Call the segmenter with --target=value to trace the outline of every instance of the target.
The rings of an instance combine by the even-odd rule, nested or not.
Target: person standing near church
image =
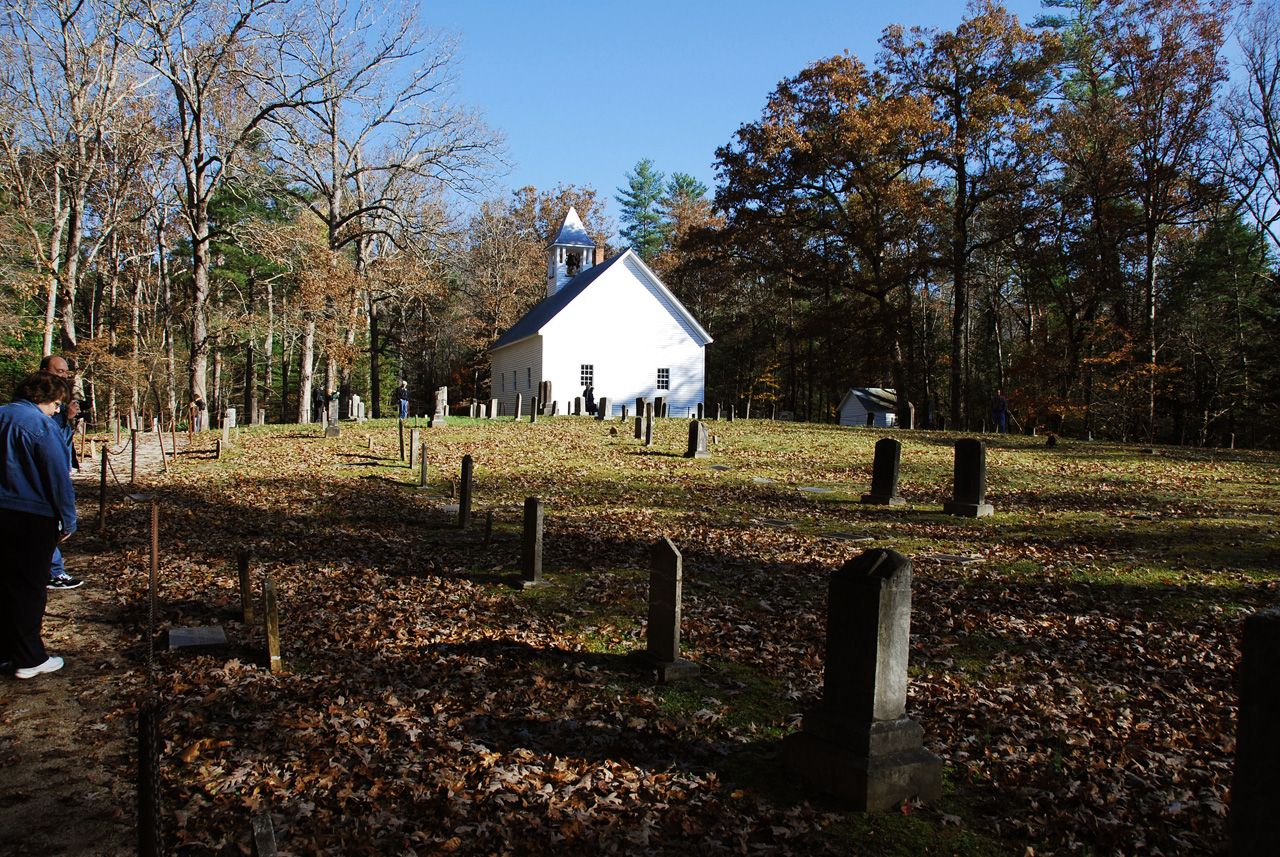
[[[1001,389],[997,389],[995,396],[991,400],[990,408],[995,433],[1007,433],[1007,419],[1008,405]]]
[[[76,424],[80,415],[80,404],[69,396],[67,401],[53,418],[66,444],[68,469],[74,464],[74,439]],[[82,585],[83,581],[66,573],[64,561],[59,546],[54,546],[50,569],[50,577],[47,587],[52,590],[67,590],[74,589]],[[44,358],[40,365],[40,370],[50,372],[70,384],[71,379],[69,365],[63,357],[51,355]]]
[[[409,393],[407,385],[407,380],[401,380],[400,385],[396,392],[396,399],[398,407],[398,416],[400,420],[404,420],[408,418],[409,399]]]
[[[75,497],[61,431],[52,419],[71,392],[68,382],[49,371],[38,371],[20,382],[9,405],[0,406],[0,545],[0,661],[14,664],[16,678],[28,679],[63,668],[63,658],[48,656],[41,637],[50,562],[54,548],[76,530]]]

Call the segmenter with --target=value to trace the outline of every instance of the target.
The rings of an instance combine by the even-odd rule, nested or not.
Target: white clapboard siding
[[[528,416],[531,399],[537,395],[538,386],[543,378],[543,337],[534,335],[502,348],[496,350],[491,354],[492,380],[491,396],[501,403],[502,415],[514,416],[517,394],[523,397],[524,415]]]

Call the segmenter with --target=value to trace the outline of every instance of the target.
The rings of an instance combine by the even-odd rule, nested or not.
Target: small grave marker
[[[524,509],[521,566],[521,588],[539,587],[546,584],[542,576],[542,559],[544,512],[542,499],[526,498]]]
[[[608,397],[601,397],[598,401],[597,416],[597,420],[604,421],[610,421],[613,419],[612,408],[612,400]]]
[[[985,502],[986,472],[986,446],[982,441],[972,438],[963,438],[955,442],[954,481],[953,500],[943,504],[944,513],[967,517],[981,517],[993,515],[993,507]]]
[[[875,444],[871,492],[860,497],[860,503],[892,506],[903,506],[905,502],[898,494],[901,454],[901,443],[894,438],[883,438]]]
[[[410,430],[409,455],[408,467],[412,472],[418,465],[417,456],[420,440],[420,429],[415,427]]]
[[[427,459],[428,443],[422,442],[420,448],[419,464],[420,472],[420,478],[419,487],[424,488],[428,487],[428,468]]]
[[[536,424],[537,422],[539,407],[539,399],[535,397],[531,400],[530,415],[530,424]]]
[[[271,673],[283,673],[279,628],[277,593],[276,584],[272,578],[268,576],[263,585],[263,595],[269,665]]]
[[[651,549],[651,570],[649,588],[648,622],[646,636],[647,648],[639,655],[644,662],[656,671],[660,682],[664,683],[696,677],[701,670],[696,663],[681,659],[682,555],[669,538],[664,536]]]
[[[863,811],[875,813],[894,809],[907,798],[938,799],[942,792],[942,759],[924,749],[921,725],[905,716],[910,623],[912,568],[910,560],[891,550],[873,548],[850,561],[831,574],[828,598],[827,640],[822,701],[803,715],[802,731],[783,739],[783,757],[789,767]]]
[[[243,622],[247,625],[253,625],[256,621],[254,611],[253,598],[250,574],[250,557],[247,550],[242,549],[237,552],[237,560],[238,578],[242,604]]]
[[[229,644],[223,626],[205,626],[203,627],[173,628],[169,629],[169,646],[170,650],[185,649],[198,649],[224,647]]]
[[[708,434],[705,424],[695,419],[690,424],[688,443],[688,448],[685,455],[686,458],[706,458],[711,456],[708,447]]]
[[[488,417],[492,419],[497,417],[499,412],[499,403],[498,399],[494,398],[490,400],[488,412]]]
[[[459,529],[469,529],[471,516],[473,469],[473,457],[468,454],[462,458],[460,482],[459,521]]]
[[[857,542],[867,542],[874,541],[875,537],[868,534],[838,531],[820,534],[824,537],[840,541]]]

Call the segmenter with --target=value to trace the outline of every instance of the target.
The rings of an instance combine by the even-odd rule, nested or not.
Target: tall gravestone
[[[721,421],[723,418],[723,407],[722,403],[717,403],[716,421]]]
[[[515,412],[515,419],[518,420],[523,416],[523,394],[517,393],[516,397]]]
[[[629,418],[629,405],[622,405],[621,421],[625,423]]]
[[[649,588],[648,622],[646,632],[646,649],[636,654],[638,659],[648,668],[656,671],[660,681],[665,683],[697,676],[700,670],[698,664],[681,659],[682,556],[670,539],[664,536],[651,549],[651,570]]]
[[[685,458],[703,458],[710,457],[708,442],[708,434],[705,424],[697,419],[690,423],[688,446]]]
[[[420,440],[420,430],[416,426],[410,429],[409,456],[408,466],[411,471],[417,467],[418,463],[417,457]]]
[[[499,400],[493,397],[490,402],[488,414],[490,419],[498,417]]]
[[[657,396],[654,400],[654,404],[653,413],[655,418],[665,418],[666,416],[665,410],[666,406],[666,397]]]
[[[613,419],[612,410],[612,400],[608,397],[601,397],[598,401],[598,408],[597,419],[601,421],[610,421]]]
[[[583,400],[581,396],[574,397],[573,416],[581,416],[582,414]]]
[[[698,402],[696,408],[696,419],[700,421],[704,421],[704,403]]]
[[[439,387],[435,394],[434,410],[431,421],[429,423],[429,427],[442,427],[447,424],[448,406],[448,391],[446,386]]]
[[[1268,857],[1276,852],[1280,831],[1276,810],[1280,805],[1280,780],[1275,776],[1280,763],[1280,733],[1276,727],[1280,720],[1280,607],[1254,613],[1245,620],[1241,645],[1242,657],[1238,671],[1239,691],[1238,725],[1229,819],[1229,854],[1233,857]]]
[[[645,411],[645,407],[646,401],[644,397],[636,397],[635,402],[637,416],[642,415]]]
[[[903,506],[905,502],[898,494],[901,453],[901,442],[891,438],[883,438],[876,443],[874,455],[872,481],[870,493],[862,495],[860,499],[862,503],[892,506]]]
[[[644,430],[645,422],[644,417],[638,415],[635,419],[634,431],[635,439],[638,440],[643,440],[644,436]]]
[[[419,488],[428,488],[428,477],[429,473],[427,459],[428,461],[428,444],[424,442],[420,444],[419,467]],[[413,431],[416,437],[418,429],[414,428]]]
[[[735,417],[736,405],[730,404],[727,415],[727,421],[731,422],[735,422]]]
[[[986,474],[986,444],[974,438],[962,438],[955,443],[953,500],[944,503],[943,509],[945,513],[965,517],[981,517],[993,515],[993,506],[985,502]]]
[[[536,423],[539,412],[539,399],[536,397],[531,400],[530,415],[530,423]]]
[[[544,517],[543,500],[531,497],[526,499],[524,507],[521,562],[521,577],[520,584],[523,589],[545,585],[542,574],[543,529]]]
[[[804,714],[801,731],[785,738],[782,753],[789,767],[866,813],[894,810],[907,798],[938,799],[941,795],[943,760],[923,748],[923,729],[906,715],[912,572],[911,560],[892,550],[876,549],[863,553],[832,573],[829,586],[827,638],[822,701]]]
[[[654,418],[655,403],[650,402],[646,402],[645,411],[644,434],[643,441],[645,446],[653,446]]]

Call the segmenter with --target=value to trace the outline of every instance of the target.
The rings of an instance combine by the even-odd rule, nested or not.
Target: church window
[[[669,390],[670,372],[669,368],[659,368],[657,371],[657,389],[662,390]]]
[[[583,387],[594,386],[594,368],[593,364],[581,364],[581,383]]]

